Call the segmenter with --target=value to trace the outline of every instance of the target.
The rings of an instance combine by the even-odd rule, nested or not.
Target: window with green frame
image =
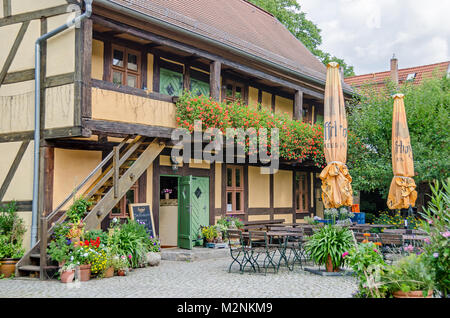
[[[160,68],[160,93],[172,96],[181,96],[183,92],[183,74],[170,70],[164,68]]]
[[[190,82],[190,90],[192,93],[197,95],[200,96],[200,95],[209,96],[210,92],[210,87],[209,83],[204,82],[191,77]]]

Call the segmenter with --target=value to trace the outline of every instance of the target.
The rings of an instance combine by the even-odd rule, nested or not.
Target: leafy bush
[[[426,296],[429,290],[432,290],[434,286],[434,272],[429,269],[426,265],[424,254],[421,255],[411,254],[402,258],[392,265],[386,267],[386,270],[381,274],[381,279],[387,287],[389,291],[393,292],[398,291],[408,292],[411,291],[423,291],[423,295]]]
[[[26,231],[23,220],[18,216],[16,203],[14,201],[5,206],[0,207],[0,258],[21,258],[24,253],[24,248],[22,247],[23,237]]]
[[[350,266],[355,273],[359,283],[358,294],[359,297],[366,298],[372,297],[377,298],[384,297],[386,292],[386,287],[381,284],[380,275],[386,265],[380,252],[378,246],[381,245],[371,242],[361,243],[355,245],[347,252],[343,253],[344,263]]]
[[[128,219],[126,223],[116,226],[111,230],[111,234],[109,238],[108,244],[113,255],[124,256],[128,257],[131,267],[136,268],[146,264],[146,253],[150,250],[150,246],[154,246],[152,241],[144,225],[137,222],[137,221]]]
[[[241,229],[244,225],[241,219],[237,217],[228,216],[226,217],[221,217],[218,221],[217,219],[217,224],[222,225],[227,229],[234,228]]]
[[[87,210],[88,207],[92,205],[92,202],[90,202],[81,197],[77,199],[76,199],[72,205],[69,208],[67,212],[67,217],[72,223],[76,223],[80,221],[85,217]]]
[[[424,254],[426,258],[428,266],[435,272],[436,287],[440,292],[443,298],[449,296],[450,282],[450,246],[449,242],[450,238],[450,183],[448,178],[442,185],[438,181],[431,187],[432,195],[427,208],[424,208],[424,212],[420,212],[421,216],[426,220],[422,224],[422,229],[428,233],[429,237],[423,247],[425,252]]]
[[[310,237],[308,239],[305,245],[305,249],[313,261],[319,265],[326,264],[329,254],[331,257],[331,261],[335,269],[341,266],[343,262],[342,254],[350,249],[353,240],[352,235],[350,230],[344,227],[330,225],[326,225]]]

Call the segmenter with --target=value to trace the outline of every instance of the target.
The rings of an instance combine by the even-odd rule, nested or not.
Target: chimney
[[[390,76],[392,81],[397,85],[399,80],[398,77],[398,61],[394,54],[390,61]]]

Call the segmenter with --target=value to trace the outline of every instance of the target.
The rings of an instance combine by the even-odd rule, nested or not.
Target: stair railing
[[[35,248],[35,247],[40,246],[40,277],[44,280],[45,268],[47,265],[46,251],[47,249],[48,239],[54,230],[55,226],[63,222],[67,216],[66,211],[53,223],[49,230],[48,228],[48,224],[57,213],[73,198],[98,172],[102,170],[105,165],[116,155],[120,154],[120,150],[129,140],[132,136],[128,136],[122,140],[119,145],[114,147],[114,151],[108,154],[97,167],[92,170],[88,176],[84,179],[82,181],[52,212],[47,215],[41,215],[40,222],[40,233],[38,242],[26,253],[18,263],[17,266],[21,266],[24,259],[29,259]],[[135,142],[133,141],[127,146],[126,151],[134,146]],[[143,138],[136,138],[138,142]],[[91,197],[84,197],[88,200]]]

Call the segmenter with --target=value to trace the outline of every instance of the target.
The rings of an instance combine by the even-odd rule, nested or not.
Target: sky
[[[322,44],[319,48],[333,55],[344,59],[347,64],[353,66],[356,75],[390,70],[390,60],[394,53],[398,60],[399,68],[404,68],[441,62],[450,60],[449,40],[450,36],[450,0],[297,0],[306,14],[306,18],[316,24],[321,30]]]

